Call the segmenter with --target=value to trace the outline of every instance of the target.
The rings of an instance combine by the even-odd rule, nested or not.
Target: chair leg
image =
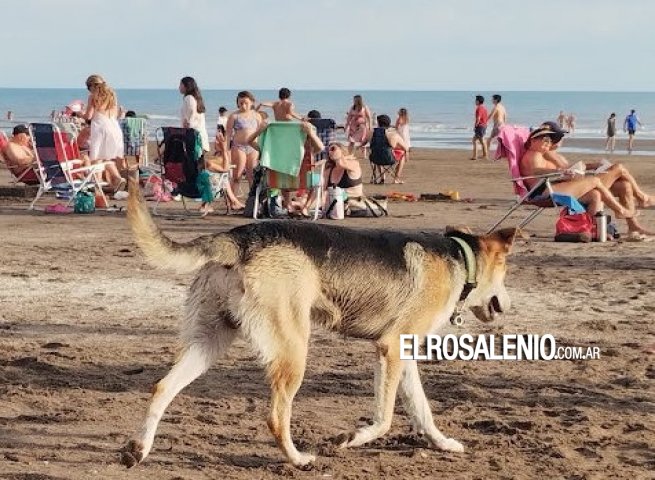
[[[488,229],[487,234],[491,233],[500,225],[515,211],[523,204],[519,202],[516,202],[500,220],[496,222],[493,226]]]
[[[35,197],[31,203],[28,208],[28,210],[33,210],[36,203],[44,193],[44,190],[42,186],[40,186]]]
[[[528,215],[518,226],[518,228],[522,228],[524,227],[533,221],[537,216],[543,212],[544,208],[545,207],[539,207]]]

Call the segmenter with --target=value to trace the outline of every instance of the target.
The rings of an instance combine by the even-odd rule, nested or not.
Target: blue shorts
[[[628,134],[630,135],[634,135],[636,131],[635,129],[628,129]]]

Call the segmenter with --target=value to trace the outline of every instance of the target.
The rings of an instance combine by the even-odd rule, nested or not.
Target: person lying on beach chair
[[[551,187],[554,192],[572,196],[587,205],[587,211],[592,216],[606,205],[620,218],[626,219],[630,236],[653,235],[653,233],[640,226],[636,219],[636,207],[647,207],[653,205],[653,199],[642,190],[625,167],[620,164],[613,165],[602,173],[591,176],[572,171],[567,160],[556,151],[566,132],[553,122],[546,122],[530,133],[525,146],[526,150],[520,161],[521,173],[526,176],[536,176],[560,173],[562,178],[551,180]],[[530,178],[525,182],[530,189],[536,180]],[[587,170],[596,169],[598,165],[591,163],[586,165]]]
[[[23,125],[16,125],[13,130],[12,137],[2,149],[2,155],[5,160],[6,166],[17,179],[22,181],[23,176],[34,167],[35,157],[31,144],[30,132],[27,126]]]

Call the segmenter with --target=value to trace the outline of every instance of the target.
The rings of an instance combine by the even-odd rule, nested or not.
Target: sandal
[[[122,190],[124,190],[126,185],[127,185],[127,181],[123,178],[121,178],[121,179],[116,187],[115,187],[113,192],[114,194]]]

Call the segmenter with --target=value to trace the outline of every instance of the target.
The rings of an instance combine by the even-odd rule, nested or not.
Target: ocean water
[[[324,118],[334,118],[338,124],[343,123],[354,94],[362,94],[365,102],[374,114],[388,114],[393,121],[399,108],[404,107],[409,111],[412,145],[417,147],[440,148],[469,148],[473,122],[474,98],[476,94],[484,94],[486,107],[491,110],[491,94],[500,93],[508,113],[508,123],[535,126],[546,120],[555,120],[560,110],[574,113],[576,118],[576,130],[573,137],[598,139],[599,150],[604,144],[606,120],[611,112],[616,112],[619,138],[624,136],[621,129],[623,121],[630,109],[636,109],[643,126],[637,137],[655,139],[655,92],[530,92],[392,91],[299,90],[293,92],[292,99],[299,113],[305,114],[312,109],[318,109]],[[52,110],[58,111],[75,98],[85,100],[87,92],[83,89],[13,89],[1,88],[0,93],[0,128],[9,129],[15,122],[47,121]],[[165,125],[178,125],[181,95],[173,88],[168,90],[119,89],[117,93],[121,106],[148,117],[151,133],[157,127]],[[208,110],[206,115],[209,133],[213,136],[219,105],[233,110],[237,90],[203,90],[203,95]],[[253,91],[258,101],[277,99],[277,90]],[[13,113],[13,122],[7,122],[6,113],[10,109]]]

